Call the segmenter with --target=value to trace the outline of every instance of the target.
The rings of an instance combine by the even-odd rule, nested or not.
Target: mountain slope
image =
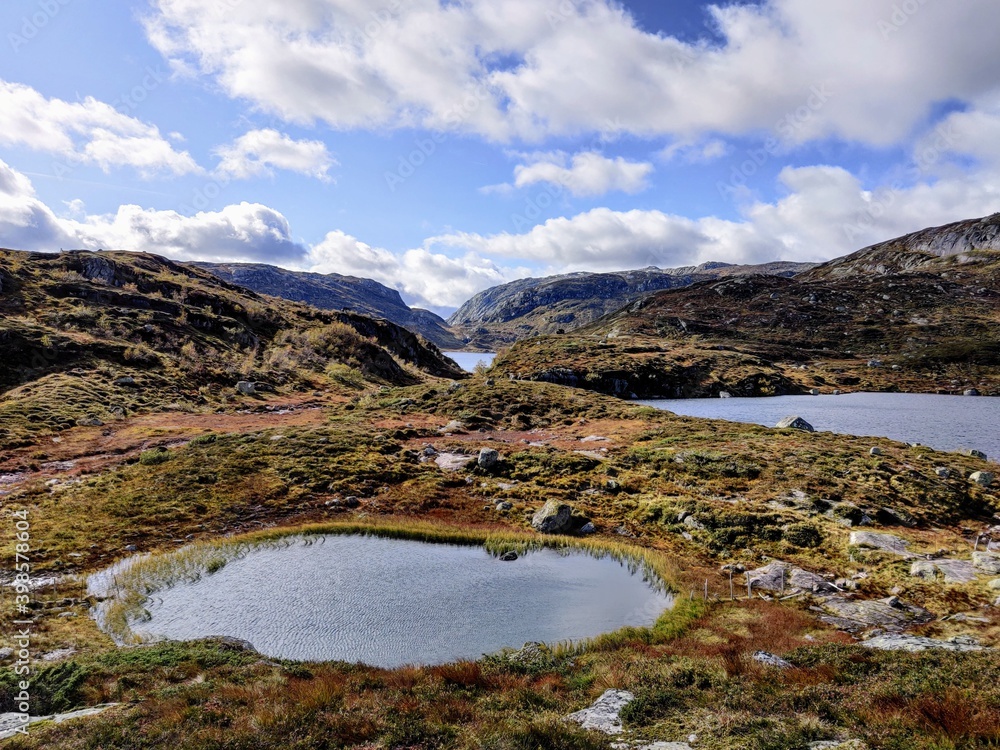
[[[224,282],[206,271],[147,254],[78,251],[51,254],[1,251],[0,258],[0,447],[29,432],[58,431],[82,421],[98,423],[137,411],[224,405],[234,398],[237,381],[257,381],[260,389],[289,391],[419,382],[425,375],[459,378],[464,375],[435,348],[394,323],[345,312],[336,313],[263,296]]]
[[[1000,393],[1000,249],[990,249],[995,240],[985,241],[995,218],[928,230],[862,250],[789,279],[772,276],[731,277],[650,295],[568,335],[521,342],[496,362],[498,370],[520,377],[578,385],[618,395],[689,397],[716,395],[726,390],[734,395],[764,395],[841,389],[961,392],[973,388],[985,393]]]
[[[322,309],[354,311],[372,317],[382,317],[426,338],[440,348],[447,350],[460,349],[464,344],[449,330],[446,321],[430,311],[408,307],[397,292],[373,280],[342,275],[298,272],[264,264],[218,263],[191,263],[227,281],[259,293],[308,304]]]
[[[647,268],[639,270],[608,273],[576,273],[551,277],[523,279],[489,289],[474,296],[449,318],[449,324],[464,331],[474,345],[489,348],[532,336],[572,330],[592,322],[642,296],[655,291],[681,287],[712,279],[758,273],[790,276],[813,267],[813,264],[776,262],[757,266],[737,266],[719,263],[706,263],[699,266],[670,269]]]

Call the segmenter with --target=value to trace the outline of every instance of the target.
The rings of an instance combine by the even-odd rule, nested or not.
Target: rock
[[[883,455],[882,449],[878,447],[872,447],[869,452],[869,456],[879,456]]]
[[[683,524],[688,527],[695,530],[704,530],[705,526],[692,515],[688,515],[683,519]]]
[[[903,601],[894,596],[886,599],[876,600],[853,600],[837,597],[830,597],[817,608],[820,614],[819,620],[848,631],[858,631],[873,627],[877,627],[897,632],[916,625],[926,623],[936,619],[933,614],[922,608]]]
[[[111,703],[86,708],[78,709],[65,713],[52,715],[38,716],[29,716],[19,713],[6,713],[0,714],[0,740],[6,739],[24,733],[27,726],[41,722],[62,723],[66,721],[93,716],[121,704]]]
[[[904,557],[914,557],[907,550],[909,542],[891,534],[857,531],[850,534],[849,545],[858,547],[875,549]]]
[[[251,396],[256,395],[257,392],[256,383],[251,381],[239,381],[236,386],[236,390],[241,394],[247,396]]]
[[[783,591],[787,594],[801,592],[836,593],[836,588],[821,576],[781,561],[774,561],[762,567],[747,573],[753,589],[773,591],[779,593]]]
[[[642,744],[634,745],[622,743],[612,743],[612,747],[616,750],[693,750],[690,742],[680,742],[659,741],[648,744]]]
[[[972,564],[977,570],[990,575],[1000,575],[1000,555],[984,552],[974,552],[972,556]]]
[[[867,366],[870,368],[879,368],[883,366],[883,362],[880,360],[874,359],[867,362]]]
[[[984,452],[974,449],[967,449],[962,451],[962,454],[978,459],[987,460],[988,456]]]
[[[1000,578],[991,581],[986,585],[992,590],[1000,590]]]
[[[609,442],[609,438],[601,436],[595,435],[591,435],[580,439],[580,442],[588,443],[599,442]]]
[[[975,397],[980,395],[979,391],[973,388],[972,389],[968,389],[964,391],[963,395],[967,397]]]
[[[620,718],[620,711],[636,697],[632,693],[622,690],[608,689],[590,707],[573,713],[567,716],[566,720],[578,723],[585,729],[600,731],[607,734],[620,734],[623,730]]]
[[[104,422],[98,418],[94,417],[88,417],[77,420],[76,424],[80,426],[99,427],[104,426]]]
[[[970,481],[984,487],[991,487],[994,480],[994,476],[991,472],[978,471],[971,474],[969,478]]]
[[[471,456],[463,454],[445,452],[437,454],[434,459],[436,464],[444,471],[459,471],[463,469],[475,459]]]
[[[136,382],[134,378],[130,376],[125,376],[117,378],[113,381],[113,385],[120,387],[131,387],[136,385]]]
[[[815,432],[815,428],[799,416],[790,416],[783,419],[776,424],[776,429],[795,429],[810,432]]]
[[[937,649],[963,652],[982,651],[984,647],[976,643],[972,643],[960,638],[945,641],[924,637],[893,633],[888,634],[882,634],[862,642],[862,646],[880,650],[917,652],[932,649]]]
[[[355,496],[349,496],[344,499],[343,504],[349,508],[357,508],[360,504],[360,500]]]
[[[500,458],[500,454],[496,449],[488,448],[482,448],[478,456],[477,463],[479,468],[485,471],[491,471],[499,464]]]
[[[720,391],[719,396],[720,399],[727,399],[731,398],[731,394],[726,391]]]
[[[452,434],[465,432],[466,428],[465,424],[458,420],[453,420],[437,430],[442,433],[450,433]]]
[[[813,396],[817,396],[821,394],[819,390],[814,388],[815,389],[810,389],[809,394],[809,395]]]
[[[14,652],[13,648],[6,647],[4,648],[0,648],[0,661],[6,660],[13,656]]]
[[[942,574],[946,584],[964,584],[975,580],[977,574],[972,562],[968,561],[951,559],[940,559],[936,560],[919,560],[912,563],[909,575],[927,580],[936,580],[938,573]]]
[[[550,500],[533,515],[532,526],[541,533],[557,534],[566,533],[570,530],[572,511],[571,506],[554,500]]]
[[[517,553],[513,551],[507,551],[499,557],[500,560],[505,562],[516,561],[519,557]]]
[[[938,477],[943,479],[947,479],[951,477],[951,470],[946,467],[935,467],[935,473]]]
[[[765,651],[757,651],[752,656],[753,660],[766,665],[782,669],[786,669],[794,666],[791,663],[775,655]]]
[[[509,511],[513,508],[513,504],[507,501],[503,501],[496,504],[495,509],[498,512],[504,512]]]
[[[868,750],[867,746],[863,741],[856,739],[841,741],[836,740],[832,741],[823,741],[813,742],[808,745],[809,750]]]
[[[578,533],[586,535],[596,533],[597,529],[592,522],[589,521],[581,527]]]

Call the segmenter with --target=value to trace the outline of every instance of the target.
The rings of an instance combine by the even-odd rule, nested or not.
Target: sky
[[[154,252],[174,259],[271,263],[292,269],[370,277],[399,290],[406,303],[447,314],[481,289],[526,276],[729,262],[829,259],[916,229],[1000,212],[1000,10],[994,0],[769,0],[709,3],[688,0],[192,0],[5,0],[0,6],[0,247],[47,251],[76,248]]]

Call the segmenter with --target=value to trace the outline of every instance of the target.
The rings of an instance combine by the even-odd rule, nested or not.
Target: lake
[[[949,451],[972,448],[985,452],[994,461],[1000,457],[1000,398],[955,396],[927,394],[852,393],[839,395],[715,399],[655,400],[637,402],[680,415],[760,424],[772,427],[785,416],[799,415],[818,430],[854,435],[885,437],[903,442],[923,444],[938,450]]]
[[[147,640],[166,638],[182,640],[221,635],[247,640],[266,656],[303,660],[339,660],[388,667],[410,664],[438,664],[465,658],[474,659],[506,647],[520,648],[527,641],[578,641],[627,626],[649,626],[673,600],[613,558],[597,558],[585,552],[533,551],[512,562],[501,561],[481,547],[437,544],[362,536],[329,535],[320,537],[291,537],[282,545],[260,546],[193,582],[182,582],[152,594],[145,605],[150,617],[132,625],[132,631]]]
[[[446,351],[442,354],[452,359],[464,370],[468,372],[472,372],[478,364],[482,363],[486,367],[490,366],[496,356],[496,353],[459,352],[451,351]]]

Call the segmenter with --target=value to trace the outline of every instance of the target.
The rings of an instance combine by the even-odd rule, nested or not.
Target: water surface
[[[458,352],[452,351],[444,351],[444,355],[452,359],[464,370],[471,373],[480,362],[486,367],[490,367],[497,353]]]
[[[927,394],[852,393],[835,396],[786,396],[759,398],[656,400],[638,402],[681,415],[760,424],[772,427],[785,416],[799,415],[818,430],[852,435],[885,437],[909,443],[919,443],[944,451],[972,448],[983,451],[993,460],[1000,458],[1000,397],[971,397]]]
[[[672,601],[611,557],[598,559],[584,552],[535,551],[513,562],[502,562],[479,547],[421,543],[372,537],[329,535],[310,543],[306,538],[293,538],[287,547],[261,547],[193,583],[181,583],[152,595],[146,607],[152,619],[132,626],[134,632],[146,638],[190,639],[221,634],[247,640],[267,656],[304,660],[340,660],[389,667],[410,663],[435,664],[463,658],[475,659],[505,647],[519,647],[529,641],[554,642],[585,639],[626,626],[649,626]]]

